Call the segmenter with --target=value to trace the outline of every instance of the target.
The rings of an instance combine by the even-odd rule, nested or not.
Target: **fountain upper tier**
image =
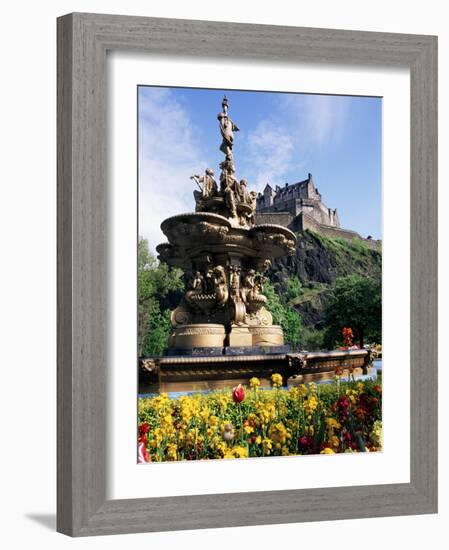
[[[157,250],[160,260],[170,265],[189,270],[200,264],[205,262],[211,257],[224,264],[228,263],[230,258],[237,259],[243,259],[257,270],[262,270],[267,260],[292,254],[295,250],[296,238],[295,234],[283,226],[265,224],[248,227],[235,226],[231,220],[221,215],[208,212],[197,212],[186,214],[177,215],[167,219],[160,225],[169,242],[158,245]]]

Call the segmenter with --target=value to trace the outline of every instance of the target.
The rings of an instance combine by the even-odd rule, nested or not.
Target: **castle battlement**
[[[260,224],[269,223],[284,226],[296,232],[304,231],[308,229],[325,236],[341,238],[349,242],[355,239],[359,239],[367,243],[370,248],[378,248],[381,242],[370,238],[363,238],[357,232],[341,228],[337,210],[329,208],[323,203],[321,194],[315,186],[310,172],[307,179],[293,184],[286,183],[283,187],[276,185],[274,189],[270,184],[266,185],[263,193],[259,193],[257,198],[256,223]]]
[[[315,186],[310,172],[308,178],[302,181],[292,184],[287,183],[282,188],[278,185],[273,189],[270,184],[267,184],[263,192],[258,194],[257,201],[257,213],[288,213],[295,218],[297,216],[303,213],[313,218],[316,222],[327,226],[340,227],[340,223],[336,209],[329,208],[323,203],[321,194]]]

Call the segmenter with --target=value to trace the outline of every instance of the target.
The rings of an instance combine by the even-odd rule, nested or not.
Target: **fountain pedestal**
[[[233,326],[228,336],[228,346],[232,348],[233,347],[251,347],[253,344],[252,334],[251,333],[248,326]]]

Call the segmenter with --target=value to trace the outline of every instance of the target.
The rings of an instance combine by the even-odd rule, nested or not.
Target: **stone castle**
[[[286,183],[283,187],[276,185],[274,189],[268,182],[263,192],[258,194],[257,201],[256,219],[258,224],[275,224],[287,227],[297,232],[309,229],[320,234],[331,237],[340,237],[347,241],[359,239],[367,243],[372,248],[376,248],[380,245],[380,241],[375,240],[370,237],[364,238],[354,231],[341,228],[337,210],[329,208],[322,202],[322,197],[313,181],[312,174],[309,173],[307,179],[293,184]]]

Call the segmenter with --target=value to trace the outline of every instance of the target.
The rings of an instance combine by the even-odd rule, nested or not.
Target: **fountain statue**
[[[191,176],[200,189],[193,191],[195,203],[195,212],[173,216],[163,221],[160,227],[169,241],[157,247],[159,260],[183,269],[186,280],[186,291],[180,303],[171,315],[172,331],[169,344],[169,354],[186,353],[190,350],[203,350],[204,354],[223,353],[260,347],[285,350],[282,328],[273,324],[272,316],[267,307],[267,299],[263,293],[264,273],[273,258],[294,254],[297,237],[287,228],[272,224],[255,225],[255,216],[257,192],[248,190],[247,179],[236,179],[233,149],[234,145],[234,133],[240,130],[230,117],[228,100],[224,96],[221,112],[217,115],[222,141],[220,148],[225,158],[220,164],[219,184],[215,181],[213,169],[207,168],[202,176],[198,174]]]
[[[217,184],[212,169],[207,168],[202,175],[196,174],[190,177],[199,187],[193,191],[195,212],[173,216],[163,221],[160,226],[168,241],[157,246],[159,260],[183,270],[185,277],[185,292],[179,304],[170,315],[172,327],[167,355],[139,358],[139,392],[144,393],[155,391],[187,391],[229,387],[241,383],[246,383],[255,375],[267,386],[273,373],[280,373],[284,384],[298,384],[332,377],[336,368],[347,373],[375,373],[370,352],[366,350],[337,350],[325,352],[292,351],[285,345],[282,327],[274,325],[264,292],[265,272],[273,259],[293,254],[296,246],[296,235],[283,226],[264,224],[257,225],[255,214],[257,193],[248,190],[248,180],[236,178],[233,149],[234,145],[234,133],[240,130],[229,114],[229,104],[225,96],[222,103],[222,111],[217,115],[222,140],[220,149],[225,158],[220,164],[220,176]]]

